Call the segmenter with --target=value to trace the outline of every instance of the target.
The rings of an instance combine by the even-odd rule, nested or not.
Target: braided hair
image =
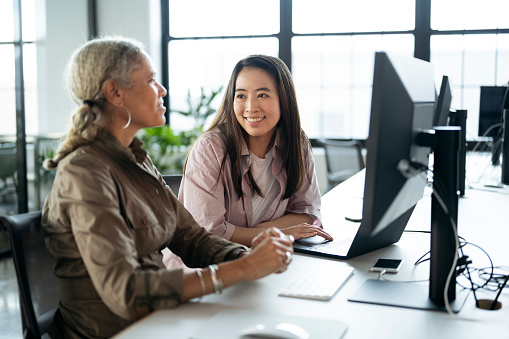
[[[53,169],[57,167],[60,160],[79,147],[93,141],[109,120],[108,114],[105,110],[106,99],[102,89],[104,82],[108,80],[113,80],[121,87],[129,87],[131,83],[132,73],[141,67],[143,48],[139,42],[121,37],[105,37],[89,41],[75,51],[72,56],[66,70],[66,82],[73,98],[79,104],[72,117],[72,124],[66,135],[61,141],[54,157],[45,160],[44,165],[45,169]]]

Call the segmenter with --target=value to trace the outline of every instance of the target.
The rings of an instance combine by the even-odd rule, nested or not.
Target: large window
[[[169,0],[169,33],[171,38],[168,44],[168,89],[170,100],[170,109],[175,110],[186,110],[188,91],[193,99],[200,97],[202,87],[207,91],[217,90],[222,87],[226,87],[232,70],[237,61],[250,54],[265,54],[278,56],[278,40],[275,36],[279,31],[279,2],[272,0],[262,0],[255,3],[246,1],[228,0],[217,1],[197,0],[184,1],[176,0]],[[176,129],[184,130],[194,127],[191,119],[178,114],[170,114],[170,124]],[[218,109],[222,94],[215,98],[213,106]]]
[[[0,86],[0,102],[2,102],[2,110],[0,128],[0,135],[5,135],[14,136],[16,133],[16,103],[15,80],[15,46],[23,46],[23,57],[25,108],[26,134],[36,134],[38,126],[37,94],[36,87],[37,82],[35,38],[35,7],[34,0],[22,0],[22,40],[16,39],[14,32],[14,14],[13,1],[0,1],[0,63],[1,67]]]
[[[431,28],[437,33],[431,37],[431,61],[435,66],[437,73],[449,75],[451,81],[453,94],[452,108],[468,109],[467,126],[467,139],[472,140],[478,137],[478,129],[480,94],[480,86],[496,86],[507,85],[509,80],[509,18],[507,14],[509,10],[509,2],[500,0],[488,0],[483,2],[454,0],[433,0],[431,8]]]
[[[191,96],[192,100],[197,99],[201,93],[202,86],[206,91],[218,90],[222,87],[226,87],[233,68],[237,61],[247,55],[257,53],[278,56],[278,43],[276,38],[239,38],[236,39],[174,40],[169,45],[168,57],[169,85],[168,91],[171,99],[170,104],[172,110],[187,110],[188,90]],[[177,114],[172,114],[170,120],[173,127],[183,130],[192,128],[194,123],[190,118]],[[222,93],[214,99],[213,107],[218,108],[222,97]]]
[[[324,137],[365,139],[368,133],[374,58],[374,52],[382,50],[392,53],[423,58],[435,65],[437,87],[443,75],[448,75],[452,84],[453,96],[452,109],[468,109],[467,139],[477,138],[480,86],[505,85],[509,79],[509,46],[509,3],[505,0],[488,0],[481,3],[471,0],[370,0],[348,1],[322,0],[267,0],[255,3],[230,0],[200,1],[162,0],[168,13],[163,13],[168,29],[168,79],[170,108],[182,109],[188,90],[198,95],[200,87],[215,89],[226,85],[233,66],[241,58],[253,53],[262,53],[280,56],[290,67],[296,85],[302,122],[306,133],[313,138]],[[169,120],[175,129],[186,129],[190,124],[174,113]]]
[[[366,139],[368,133],[375,51],[383,49],[409,56],[413,56],[413,36],[409,34],[377,35],[306,37],[295,37],[292,41],[292,58],[293,74],[303,126],[310,137],[344,138]]]

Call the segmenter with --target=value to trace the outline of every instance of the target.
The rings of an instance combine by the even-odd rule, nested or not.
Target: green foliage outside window
[[[207,120],[210,116],[216,112],[216,108],[212,107],[213,101],[222,90],[222,87],[216,90],[212,90],[207,94],[202,86],[200,96],[195,100],[188,89],[187,97],[187,110],[170,110],[170,112],[180,114],[194,119],[194,127],[189,130],[176,132],[168,125],[156,127],[141,129],[137,136],[144,144],[142,147],[146,150],[155,165],[161,173],[168,174],[182,173],[183,164],[189,147],[204,131],[204,127]]]

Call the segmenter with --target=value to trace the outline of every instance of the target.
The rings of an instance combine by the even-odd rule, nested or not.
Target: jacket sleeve
[[[288,206],[287,207],[287,212],[298,213],[305,213],[313,217],[315,225],[321,225],[321,197],[316,174],[314,160],[311,148],[306,139],[304,151],[305,159],[306,176],[302,186],[294,195],[290,197]]]
[[[195,222],[192,216],[176,198],[177,207],[177,228],[170,243],[169,248],[174,254],[178,255],[187,266],[193,268],[200,267],[204,267],[211,264],[226,261],[228,254],[236,249],[240,248],[248,250],[245,246],[235,243],[213,234]]]
[[[228,188],[221,179],[217,181],[219,174],[221,163],[225,151],[209,138],[200,137],[191,150],[186,165],[186,169],[179,192],[179,199],[199,224],[210,232],[218,236],[229,240],[233,234],[235,229],[234,225],[226,221],[226,217],[228,200]]]
[[[138,242],[145,237],[147,233],[153,232],[162,225],[152,224],[144,218],[138,223],[126,223],[119,203],[120,199],[117,187],[107,165],[97,163],[91,164],[90,160],[66,164],[65,170],[59,172],[58,184],[54,188],[58,190],[58,208],[53,209],[52,221],[61,217],[63,222],[71,225],[73,239],[67,243],[72,247],[75,243],[77,251],[75,257],[76,261],[82,260],[87,273],[102,301],[112,312],[125,319],[132,320],[138,319],[155,309],[178,306],[183,291],[184,275],[182,269],[168,270],[152,264],[152,253],[156,253],[159,248],[143,249],[148,253],[139,253],[137,249]],[[178,204],[176,216],[179,225],[175,234],[179,241],[185,241],[179,248],[189,247],[201,248],[187,254],[187,258],[192,258],[196,264],[207,264],[224,260],[224,256],[239,245],[228,242],[223,239],[216,239],[202,230],[193,220],[186,215],[177,200],[172,196],[173,201]]]

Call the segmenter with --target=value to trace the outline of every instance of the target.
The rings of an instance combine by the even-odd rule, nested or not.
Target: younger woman
[[[254,237],[269,227],[277,227],[284,233],[298,239],[319,235],[327,239],[333,240],[320,226],[320,196],[310,144],[301,127],[294,85],[289,70],[279,58],[262,55],[252,55],[238,62],[233,71],[220,108],[209,130],[196,141],[188,155],[184,169],[184,175],[179,192],[179,199],[201,225],[214,234],[238,243],[249,245]]]

